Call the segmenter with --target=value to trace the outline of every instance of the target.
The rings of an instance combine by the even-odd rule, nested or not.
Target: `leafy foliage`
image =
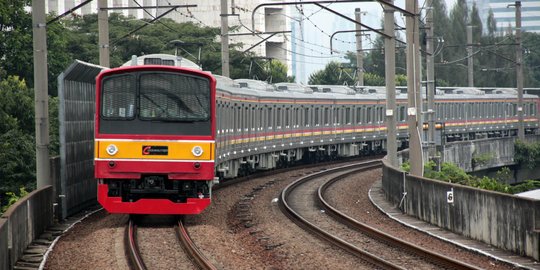
[[[118,13],[111,13],[109,17],[110,55],[110,67],[116,67],[131,59],[132,55],[144,55],[157,53],[176,54],[199,64],[204,69],[216,74],[221,74],[221,46],[218,38],[220,34],[218,28],[210,27],[202,27],[191,22],[177,23],[171,19],[163,18],[156,22],[150,24],[148,20],[142,20],[126,17]],[[67,51],[73,54],[71,58],[93,63],[99,63],[99,56],[97,44],[98,36],[97,14],[91,14],[69,20],[62,21],[68,31],[66,37],[68,46]],[[249,52],[245,53],[238,51],[241,44],[233,42],[230,46],[230,70],[231,78],[256,78],[262,80],[270,80],[274,82],[291,81],[292,78],[287,77],[287,67],[278,61],[272,61],[268,63],[263,60],[256,58],[254,54]],[[145,26],[132,34],[132,30]],[[199,47],[201,51],[201,58],[199,59]]]
[[[506,184],[506,181],[511,178],[511,172],[509,168],[504,167],[496,173],[496,178],[490,178],[486,176],[482,177],[473,176],[468,174],[456,165],[449,163],[443,163],[440,171],[437,170],[435,162],[431,161],[424,164],[424,177],[443,181],[453,183],[474,187],[481,189],[513,194],[540,188],[540,181],[536,180],[528,180],[521,184],[513,186]],[[408,160],[400,165],[403,171],[410,172],[410,164]]]
[[[540,143],[533,143],[529,144],[519,140],[515,141],[514,149],[515,153],[514,157],[514,161],[521,166],[524,166],[530,169],[533,169],[540,165]]]
[[[528,180],[523,183],[512,187],[512,193],[514,193],[514,194],[523,192],[531,190],[540,189],[540,181],[536,180]]]
[[[481,87],[515,87],[516,83],[515,72],[515,50],[514,37],[511,31],[503,35],[497,32],[496,23],[493,15],[493,11],[489,11],[486,25],[482,24],[476,4],[468,5],[469,1],[460,0],[448,11],[444,0],[433,0],[434,21],[435,75],[437,87],[452,86],[466,86],[468,81],[467,68],[467,25],[472,24],[473,44],[483,46],[473,46],[474,85]],[[524,64],[524,87],[537,87],[540,83],[540,34],[534,33],[522,32],[522,40],[525,54],[523,58]],[[385,78],[384,38],[380,36],[374,39],[372,49],[364,55],[364,70],[369,73]],[[398,43],[396,49],[396,75],[406,74],[406,62],[405,45]],[[356,67],[356,56],[355,52],[348,52],[345,57],[352,67]],[[406,85],[406,80],[403,81],[396,85]],[[403,40],[396,34],[397,39]],[[379,85],[369,83],[365,85]]]
[[[9,76],[6,80],[0,81],[0,149],[0,183],[0,194],[10,191],[17,190],[21,185],[29,190],[33,190],[35,179],[35,173],[34,122],[34,113],[33,94],[26,86],[24,81],[15,76]]]
[[[8,192],[7,191],[5,199],[0,196],[0,206],[1,204],[0,210],[0,214],[4,213],[9,207],[15,203],[21,198],[27,195],[28,193],[24,187],[20,187],[18,195],[14,192]]]
[[[323,70],[316,71],[309,76],[308,84],[317,85],[355,85],[357,81],[357,78],[350,75],[355,73],[350,66],[355,64],[346,64],[340,63],[336,61],[331,61],[333,62],[328,63]],[[367,72],[363,73],[364,79],[364,85],[373,86],[385,86],[385,78],[377,74]],[[406,76],[399,73],[396,77],[396,85],[399,86],[406,85]]]
[[[471,162],[473,168],[487,164],[493,157],[493,154],[491,153],[487,153],[479,154],[473,153],[473,156]]]

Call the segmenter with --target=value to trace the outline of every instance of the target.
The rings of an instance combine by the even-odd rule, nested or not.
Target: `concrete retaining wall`
[[[404,172],[397,168],[391,166],[384,160],[383,171],[383,186],[387,199],[400,207],[405,213],[440,227],[489,244],[540,260],[540,200],[533,200],[496,192],[492,192],[444,182],[408,175],[404,176]],[[453,191],[454,203],[447,203],[447,191]],[[402,196],[406,191],[406,197]]]
[[[445,146],[443,157],[444,162],[455,164],[467,172],[487,170],[504,166],[510,166],[515,165],[514,160],[514,151],[515,137],[505,137],[503,138],[492,138],[480,140],[456,142],[450,143]],[[524,170],[516,173],[516,177],[512,183],[515,183],[534,178],[534,172]],[[540,136],[527,136],[525,141],[531,143],[540,141]],[[483,158],[483,162],[473,162],[478,160]],[[427,151],[423,155],[427,160]],[[409,154],[404,154],[405,158]]]
[[[9,259],[8,242],[8,230],[7,219],[1,218],[0,219],[0,269],[9,269],[10,263]]]
[[[4,213],[0,219],[0,269],[12,269],[17,260],[22,255],[27,246],[35,239],[49,226],[53,223],[53,186],[48,186],[32,192],[13,205]]]
[[[514,164],[513,158],[514,156],[514,144],[515,138],[511,137],[505,138],[493,138],[481,140],[464,142],[451,143],[445,146],[444,155],[444,161],[450,163],[458,165],[459,167],[468,172],[490,168],[510,165]],[[486,159],[485,162],[473,164],[473,159],[479,157],[482,156]]]

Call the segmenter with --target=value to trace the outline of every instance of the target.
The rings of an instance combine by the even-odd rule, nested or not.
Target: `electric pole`
[[[406,10],[414,15],[406,15],[406,44],[407,52],[406,56],[407,60],[407,81],[408,109],[407,113],[408,117],[409,147],[409,159],[411,167],[410,175],[423,176],[423,165],[421,141],[420,140],[419,120],[422,110],[422,101],[420,87],[420,82],[419,39],[418,4],[418,0],[406,0]]]
[[[386,109],[387,131],[387,154],[388,160],[392,166],[398,166],[397,157],[397,129],[396,116],[397,112],[396,107],[395,71],[395,43],[394,9],[390,6],[393,6],[393,0],[386,0],[391,5],[383,5],[384,15],[384,30],[386,34],[392,38],[385,38],[385,69],[386,91]]]
[[[356,39],[356,46],[357,74],[358,78],[357,82],[358,86],[364,86],[363,65],[362,44],[361,24],[361,9],[356,7],[355,12],[355,20],[359,23],[355,24],[355,26],[356,31],[357,31],[355,35]]]
[[[468,66],[467,64],[468,70],[468,86],[470,87],[474,87],[473,66],[473,47],[472,30],[473,26],[471,25],[467,25],[467,52]]]
[[[99,36],[98,34],[99,54],[99,64],[104,67],[110,67],[109,48],[109,32],[108,19],[107,0],[98,0],[98,28]]]
[[[229,66],[229,52],[228,29],[228,13],[227,0],[221,0],[221,38],[222,70],[222,76],[230,77]]]
[[[518,97],[518,106],[517,110],[518,116],[518,138],[523,141],[525,139],[524,124],[524,118],[523,83],[523,76],[522,53],[521,28],[521,1],[516,1],[515,4],[516,28],[516,42],[518,47],[516,51],[516,77]]]
[[[428,127],[428,140],[429,148],[428,146],[429,157],[432,158],[435,156],[435,110],[434,112],[435,104],[435,81],[434,58],[434,36],[433,9],[433,0],[427,0],[426,23],[427,28],[426,39],[426,59],[427,93],[427,105]]]
[[[48,106],[47,48],[46,39],[46,27],[45,2],[41,0],[32,0],[32,24],[33,32],[34,84],[35,116],[35,121],[36,161],[36,181],[37,188],[41,188],[45,186],[52,185],[52,180],[50,179],[49,158],[49,129]]]

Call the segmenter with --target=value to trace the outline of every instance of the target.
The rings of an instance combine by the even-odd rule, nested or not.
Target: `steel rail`
[[[286,186],[282,191],[280,195],[279,206],[283,213],[291,219],[295,223],[302,228],[331,243],[343,249],[369,263],[374,265],[379,268],[386,269],[405,269],[366,251],[362,250],[351,244],[330,234],[319,228],[314,224],[308,221],[298,214],[287,202],[290,194],[295,188],[306,182],[316,178],[343,170],[347,170],[348,171],[340,176],[350,174],[377,166],[381,166],[381,160],[377,160],[375,161],[369,161],[356,164],[348,165],[330,169],[305,176]]]
[[[181,219],[178,219],[176,233],[178,238],[182,244],[182,246],[186,252],[190,255],[198,266],[202,269],[213,270],[218,270],[210,261],[200,250],[193,242],[188,233]]]
[[[128,263],[132,269],[142,270],[146,270],[147,268],[143,261],[137,244],[136,233],[136,226],[134,221],[130,217],[128,224],[126,228],[125,237],[126,254],[128,258]]]
[[[387,244],[407,251],[420,257],[425,258],[434,263],[440,266],[451,269],[482,269],[477,267],[454,259],[423,248],[397,238],[350,217],[329,204],[325,198],[326,190],[334,183],[342,179],[341,175],[340,177],[335,177],[329,180],[319,187],[318,192],[318,197],[319,201],[323,206],[326,212],[350,227]]]

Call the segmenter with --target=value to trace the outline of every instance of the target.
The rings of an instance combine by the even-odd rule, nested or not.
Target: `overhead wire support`
[[[333,41],[334,37],[336,34],[345,33],[350,33],[367,32],[371,30],[340,30],[342,31],[337,31],[333,33],[330,37],[330,51],[332,55],[334,51],[333,48]]]
[[[279,33],[272,33],[271,35],[265,38],[253,45],[249,48],[242,52],[245,53],[251,50],[259,45],[269,39]],[[289,30],[288,32],[290,32]]]
[[[187,7],[185,8],[193,7],[197,7],[197,5],[192,4],[190,5],[175,5],[155,6],[149,6],[129,7],[112,7],[100,8],[103,10],[121,10],[140,9],[148,9],[153,8],[151,9],[167,8],[171,8],[173,9]]]
[[[280,6],[295,5],[316,4],[326,4],[341,3],[362,2],[372,2],[372,0],[332,0],[330,1],[314,1],[292,2],[282,2],[266,3],[260,4],[253,9],[251,18],[252,24],[252,29],[256,29],[254,24],[255,20],[255,14],[258,9],[265,6]]]
[[[387,38],[392,38],[392,37],[383,32],[380,31],[376,29],[361,23],[342,14],[336,11],[322,5],[318,3],[313,3],[316,5],[324,9],[341,17],[356,24],[368,29],[381,35]]]
[[[187,8],[192,7],[197,7],[197,5],[177,5],[173,6],[168,6],[166,7],[171,7],[169,10],[161,14],[150,21],[146,24],[144,24],[121,37],[116,39],[111,43],[114,44],[120,40],[127,37],[136,32],[140,30],[150,24],[151,24],[156,21],[178,8],[183,7]],[[134,7],[140,9],[144,9],[148,7],[146,7]],[[156,9],[156,6],[151,7]],[[104,8],[104,10],[108,9],[109,8]]]
[[[338,34],[343,33],[360,32],[368,32],[372,30],[340,30],[342,31],[337,31],[332,34],[330,40],[330,50],[332,55],[334,51],[333,48],[333,40],[335,35]],[[402,44],[406,44],[407,43],[394,37],[397,43],[398,42]],[[376,50],[374,49],[362,49],[365,50]],[[378,30],[382,30],[384,29],[380,29]]]
[[[88,4],[94,0],[87,0],[85,1],[84,1],[80,4],[66,11],[62,14],[52,19],[45,24],[48,25],[55,22],[68,15],[71,14],[78,9]]]
[[[243,33],[239,33],[227,34],[230,36],[242,36],[258,34],[273,34],[271,35],[280,34],[291,33],[291,31],[271,31],[269,32],[255,32]]]

